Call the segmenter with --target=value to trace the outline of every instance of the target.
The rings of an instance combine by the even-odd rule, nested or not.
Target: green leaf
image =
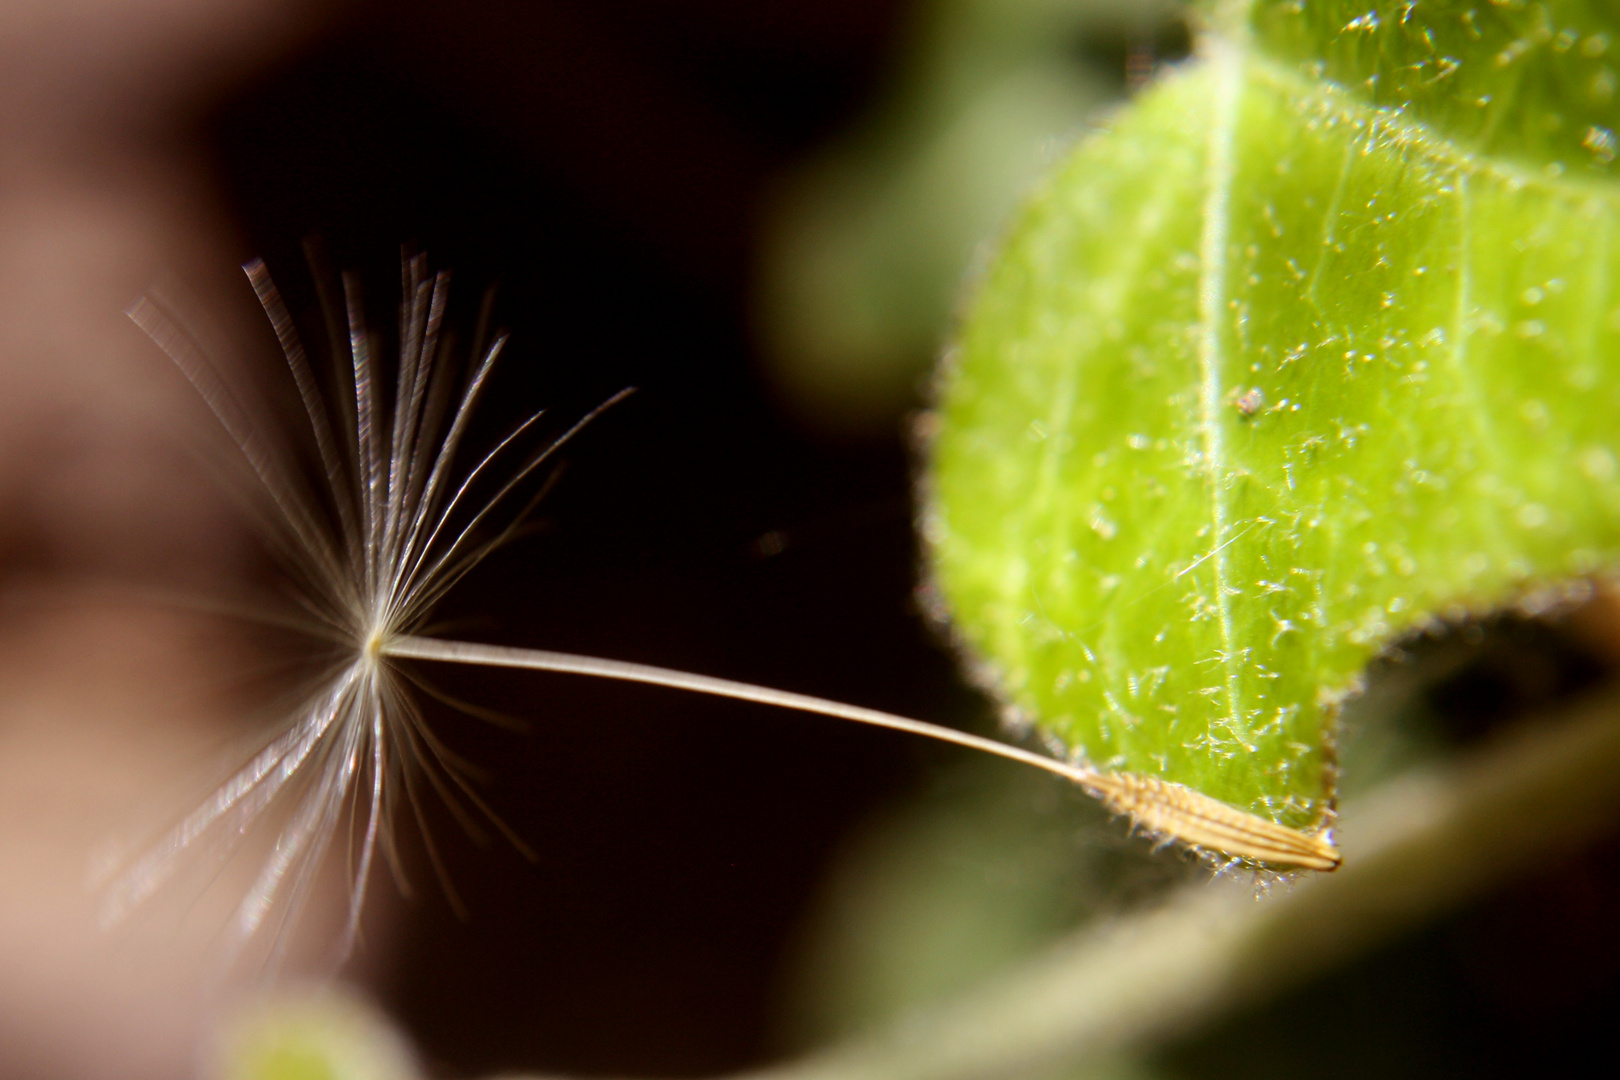
[[[1239,12],[1193,63],[1142,95],[1107,132],[1084,141],[1030,204],[980,287],[943,376],[926,524],[937,585],[960,636],[1007,702],[1096,767],[1171,780],[1285,826],[1310,829],[1329,821],[1334,799],[1334,714],[1369,660],[1401,635],[1483,610],[1555,603],[1620,558],[1620,273],[1613,244],[1620,189],[1611,177],[1620,107],[1614,96],[1620,13],[1600,3],[1307,3],[1263,0]]]

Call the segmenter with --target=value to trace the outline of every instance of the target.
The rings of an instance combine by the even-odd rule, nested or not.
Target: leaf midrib
[[[1199,316],[1200,417],[1199,421],[1211,498],[1212,529],[1210,558],[1221,637],[1228,720],[1239,727],[1238,672],[1227,583],[1228,573],[1225,537],[1229,524],[1225,495],[1226,468],[1224,440],[1219,412],[1222,393],[1221,367],[1225,359],[1220,330],[1227,292],[1229,206],[1234,174],[1234,144],[1243,67],[1241,55],[1223,44],[1211,51],[1210,62],[1214,69],[1216,89],[1208,145],[1208,182],[1202,213],[1200,247]]]

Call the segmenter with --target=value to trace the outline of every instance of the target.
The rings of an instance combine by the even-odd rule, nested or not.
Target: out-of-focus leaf
[[[371,1005],[334,987],[302,992],[288,991],[238,1012],[221,1036],[212,1073],[221,1080],[416,1080],[420,1075],[410,1047],[390,1022]]]
[[[1040,952],[1081,925],[1161,895],[1203,871],[1187,863],[1156,858],[1149,845],[1129,840],[1096,804],[1075,799],[1068,783],[982,759],[968,759],[937,780],[931,793],[869,824],[842,850],[805,927],[791,969],[787,1035],[809,1046],[898,1022],[908,1014],[966,991]]]
[[[761,271],[760,320],[773,379],[801,414],[829,430],[892,429],[945,335],[963,266],[986,237],[993,235],[1083,119],[1124,95],[1128,52],[1144,71],[1159,48],[1183,45],[1172,0],[933,0],[918,6],[897,76],[870,116],[784,183],[768,215]]]
[[[1294,828],[1321,824],[1333,803],[1335,708],[1370,659],[1399,635],[1471,612],[1551,602],[1620,558],[1620,274],[1614,246],[1620,190],[1611,178],[1620,118],[1614,75],[1620,9],[1582,0],[1488,4],[1259,1],[1237,7],[1194,62],[1140,98],[1107,134],[1084,143],[1031,204],[984,282],[944,374],[927,522],[937,583],[959,633],[1009,703],[1099,768],[1160,776]]]

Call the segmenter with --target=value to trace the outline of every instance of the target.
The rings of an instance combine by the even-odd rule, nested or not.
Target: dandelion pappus
[[[809,712],[928,737],[1013,760],[1062,776],[1161,831],[1173,834],[1202,796],[1154,799],[1156,779],[1105,772],[931,723],[811,696],[680,671],[602,658],[429,637],[422,629],[435,603],[511,534],[528,505],[490,527],[530,478],[590,423],[633,391],[621,390],[549,441],[539,439],[540,411],[525,419],[467,469],[459,462],[469,423],[507,341],[503,334],[474,351],[459,382],[441,354],[449,278],[418,256],[406,260],[394,383],[388,387],[353,277],[345,277],[334,396],[324,393],[283,299],[260,260],[243,267],[284,354],[327,491],[311,494],[259,419],[243,406],[172,316],[155,300],[139,301],[129,313],[190,381],[239,451],[261,498],[308,631],[335,649],[337,659],[297,707],[227,781],[118,878],[106,898],[105,919],[115,922],[163,886],[189,851],[215,837],[229,849],[276,804],[288,812],[273,851],[237,907],[231,932],[238,943],[255,936],[278,901],[296,905],[346,820],[358,834],[341,956],[352,949],[376,856],[397,860],[391,821],[401,801],[421,820],[421,777],[453,807],[463,799],[507,831],[463,776],[415,701],[407,660],[559,672],[638,682]],[[1320,842],[1289,846],[1280,833],[1300,834],[1226,806],[1218,825],[1181,838],[1233,854],[1287,865],[1330,868]]]

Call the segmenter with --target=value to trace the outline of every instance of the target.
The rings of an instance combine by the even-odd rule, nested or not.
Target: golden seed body
[[[1142,774],[1113,772],[1097,774],[1084,783],[1111,811],[1127,815],[1148,830],[1191,845],[1275,865],[1330,871],[1340,866],[1341,856],[1326,832],[1308,832],[1281,825],[1202,794],[1186,786]]]

